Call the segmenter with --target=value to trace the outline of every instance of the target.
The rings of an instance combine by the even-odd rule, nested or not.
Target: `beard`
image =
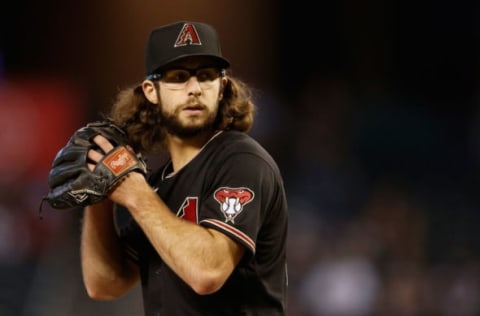
[[[161,123],[169,134],[184,138],[189,138],[195,136],[200,133],[208,131],[213,131],[216,117],[216,113],[210,111],[206,118],[199,122],[183,123],[179,118],[179,110],[172,113],[168,113],[162,110],[160,112]]]

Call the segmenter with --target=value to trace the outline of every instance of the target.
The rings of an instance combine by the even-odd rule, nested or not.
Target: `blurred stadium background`
[[[115,302],[93,302],[86,297],[79,269],[79,223],[81,211],[61,212],[47,208],[39,215],[39,203],[47,188],[46,179],[52,158],[76,128],[96,118],[112,101],[118,89],[143,80],[144,43],[151,28],[180,19],[200,20],[213,24],[219,30],[224,55],[231,60],[233,73],[257,88],[258,119],[252,132],[276,158],[284,174],[290,205],[289,263],[290,285],[289,316],[480,316],[479,205],[480,123],[478,78],[479,68],[479,9],[476,2],[348,0],[322,2],[257,0],[232,1],[97,1],[21,0],[0,4],[0,153],[4,161],[0,166],[0,316],[121,316],[142,315],[138,288]]]

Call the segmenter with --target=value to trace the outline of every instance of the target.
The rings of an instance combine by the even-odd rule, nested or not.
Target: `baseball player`
[[[231,64],[222,55],[216,30],[208,24],[189,21],[181,21],[156,28],[150,33],[146,48],[146,79],[139,84],[121,91],[109,114],[113,121],[127,130],[133,142],[130,148],[145,153],[166,154],[166,162],[146,175],[131,171],[119,181],[103,201],[86,206],[82,223],[81,248],[81,264],[84,282],[88,295],[94,300],[111,300],[126,294],[137,282],[141,282],[145,315],[151,316],[198,315],[262,315],[267,316],[286,315],[287,291],[286,241],[287,235],[287,204],[282,177],[276,163],[265,149],[247,133],[253,124],[255,109],[248,85],[226,73]],[[114,146],[107,138],[97,134],[93,139],[98,148],[88,150],[89,167],[91,171]]]

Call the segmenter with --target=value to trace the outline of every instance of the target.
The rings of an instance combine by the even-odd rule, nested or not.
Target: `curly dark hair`
[[[115,123],[126,130],[129,138],[129,143],[136,152],[147,153],[156,152],[165,149],[164,143],[166,131],[162,128],[160,111],[160,107],[156,104],[151,103],[144,95],[141,85],[136,85],[120,91],[110,110],[108,117]],[[216,130],[237,130],[243,132],[248,132],[252,127],[256,110],[256,107],[252,99],[252,89],[244,82],[238,79],[229,76],[223,91],[223,97],[219,103],[219,109],[213,127]]]

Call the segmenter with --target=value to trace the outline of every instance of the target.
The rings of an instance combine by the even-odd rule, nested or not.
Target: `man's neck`
[[[167,143],[168,149],[172,163],[173,171],[176,172],[190,162],[201,150],[208,141],[212,138],[215,133],[213,132],[204,132],[192,137],[184,138],[173,135],[167,135]]]

